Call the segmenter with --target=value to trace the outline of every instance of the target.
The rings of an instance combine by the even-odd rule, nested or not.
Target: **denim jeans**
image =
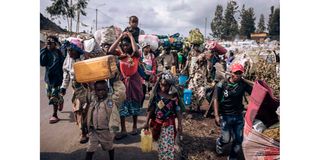
[[[221,118],[220,123],[221,133],[220,137],[216,140],[216,150],[218,154],[222,154],[222,147],[226,144],[230,143],[232,137],[232,139],[233,139],[231,148],[230,157],[231,158],[237,158],[237,156],[241,149],[241,145],[243,140],[243,135],[244,121],[243,114],[238,114],[240,115],[222,115]]]

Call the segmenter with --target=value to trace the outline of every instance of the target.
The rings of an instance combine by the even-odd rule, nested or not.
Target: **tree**
[[[260,16],[259,22],[257,27],[257,29],[258,27],[257,32],[264,32],[266,28],[265,25],[264,16],[262,13]]]
[[[276,36],[280,35],[280,8],[276,8],[273,13],[272,16],[270,26],[269,34],[272,35],[276,35]]]
[[[87,7],[88,3],[87,1],[89,0],[78,0],[74,7],[74,8],[77,12],[77,19],[76,32],[79,32],[80,26],[80,15],[86,16],[85,8]]]
[[[211,23],[211,28],[213,37],[220,38],[221,38],[223,31],[223,9],[222,5],[217,5],[214,18],[213,19]]]
[[[238,33],[239,31],[237,22],[234,16],[236,12],[238,7],[236,2],[234,1],[230,1],[229,3],[228,1],[227,7],[225,11],[224,19],[223,24],[223,36],[227,38],[228,37],[235,37]]]
[[[66,17],[68,25],[68,30],[71,31],[72,31],[72,29],[69,23],[70,22],[72,21],[72,18],[74,18],[74,11],[73,7],[70,7],[69,4],[68,0],[51,0],[54,2],[51,5],[51,6],[46,7],[46,11],[50,14],[51,17],[62,17],[64,20]]]
[[[274,11],[274,6],[271,6],[270,11],[271,9],[271,12],[269,16],[268,26],[268,30],[270,34],[271,26],[273,25],[272,22],[272,18]]]
[[[243,8],[241,14],[241,20],[240,35],[247,36],[245,37],[250,38],[251,33],[255,32],[256,28],[255,27],[255,19],[254,10],[251,6],[250,8],[246,10],[243,5]]]

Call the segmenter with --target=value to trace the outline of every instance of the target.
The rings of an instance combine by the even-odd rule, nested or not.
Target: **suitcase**
[[[108,56],[99,57],[77,62],[74,64],[74,68],[75,78],[77,82],[82,83],[92,82],[102,80],[113,78],[115,74],[117,71],[116,60],[115,56],[111,55],[106,55]]]

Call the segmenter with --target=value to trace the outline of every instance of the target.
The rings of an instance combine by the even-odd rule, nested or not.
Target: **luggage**
[[[203,35],[198,28],[197,28],[190,30],[189,33],[188,41],[192,44],[199,44],[199,45],[203,43],[204,43],[204,37]]]
[[[172,41],[171,45],[172,49],[177,50],[182,50],[183,46],[183,38],[181,37],[172,37]]]
[[[120,28],[112,25],[112,26],[99,30],[95,32],[94,36],[99,45],[103,44],[104,43],[113,44],[116,40],[121,34],[122,32]]]
[[[185,86],[188,79],[188,76],[186,75],[180,75],[178,79],[179,81],[179,85]]]
[[[255,119],[260,119],[267,128],[274,124],[278,122],[278,117],[275,111],[276,111],[280,103],[280,101],[275,98],[270,87],[263,81],[256,81],[253,88],[245,117],[245,123],[243,137],[243,141],[242,146],[245,159],[280,159],[280,143],[275,139],[273,139],[264,134],[257,131],[253,128],[254,123],[253,123]],[[267,134],[273,134],[272,132]]]
[[[159,47],[159,38],[157,36],[153,35],[139,35],[139,44],[142,45],[142,43],[146,43],[150,45],[151,50],[154,51]]]
[[[116,60],[115,56],[111,55],[106,55],[108,56],[99,57],[77,62],[74,65],[75,78],[78,83],[84,83],[91,82],[108,79],[113,78],[115,74],[117,71]]]
[[[221,55],[225,54],[227,51],[227,50],[215,41],[209,40],[207,40],[205,44],[205,48],[207,48],[209,50],[216,51]]]

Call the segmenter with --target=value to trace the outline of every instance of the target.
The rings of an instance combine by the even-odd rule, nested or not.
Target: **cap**
[[[241,64],[237,63],[236,63],[232,65],[231,68],[231,72],[233,73],[238,71],[242,71],[240,72],[244,73],[244,68]]]

